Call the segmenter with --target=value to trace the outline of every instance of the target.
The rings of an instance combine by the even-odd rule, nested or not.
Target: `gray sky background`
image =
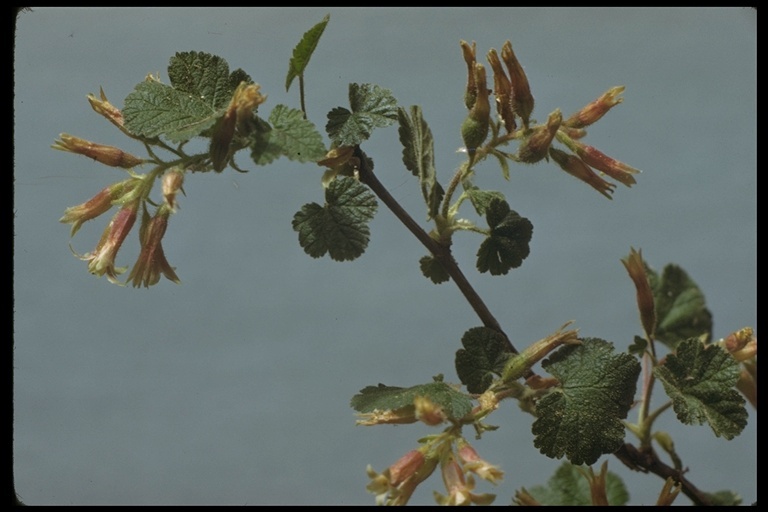
[[[280,103],[298,108],[298,84],[284,92],[288,60],[301,35],[330,11],[331,19],[306,72],[309,118],[323,128],[328,110],[347,105],[348,83],[376,83],[391,90],[402,106],[421,105],[435,138],[437,172],[444,184],[465,156],[459,153],[465,71],[458,40],[477,41],[479,56],[510,39],[529,77],[540,121],[558,106],[566,117],[614,85],[626,85],[625,101],[589,130],[586,142],[644,171],[633,189],[619,186],[611,202],[551,164],[513,168],[507,183],[490,161],[481,168],[478,184],[504,192],[512,208],[535,224],[530,258],[504,278],[480,275],[473,269],[479,236],[456,236],[455,257],[517,346],[521,348],[574,319],[582,335],[605,338],[623,351],[640,331],[633,286],[620,261],[635,246],[656,270],[671,262],[681,264],[706,293],[717,339],[743,326],[756,326],[756,10],[745,8],[670,9],[418,8],[185,8],[38,8],[19,17],[15,42],[14,469],[17,490],[27,504],[373,504],[373,496],[365,493],[367,463],[382,471],[432,430],[423,425],[358,427],[348,399],[367,384],[416,385],[439,373],[458,383],[452,361],[463,331],[481,324],[453,284],[434,285],[420,274],[417,261],[426,252],[381,204],[366,254],[350,264],[308,257],[300,248],[290,220],[305,202],[321,202],[320,167],[281,160],[262,169],[238,160],[253,172],[188,176],[180,211],[172,217],[163,245],[183,284],[164,281],[149,290],[119,287],[92,276],[69,249],[69,226],[57,223],[65,208],[81,203],[123,175],[84,158],[49,149],[62,131],[141,154],[141,149],[91,110],[85,95],[103,90],[116,106],[150,72],[167,81],[167,61],[177,50],[215,53],[250,74],[268,96],[264,114]],[[715,438],[708,426],[680,428],[669,410],[659,425],[671,433],[692,481],[705,491],[732,489],[749,502],[756,499],[756,414],[737,440]],[[532,446],[531,419],[510,402],[489,419],[502,427],[474,444],[480,453],[507,471],[504,483],[497,488],[497,504],[508,504],[516,489],[545,483],[561,461],[546,459]],[[402,164],[396,127],[377,130],[363,148],[375,160],[377,175],[418,221],[425,219],[419,186]],[[632,473],[610,456],[608,468],[625,478],[633,504],[653,504],[663,483],[656,477]],[[92,250],[110,216],[86,224],[71,243],[79,254]],[[432,490],[444,490],[437,473],[415,494],[414,503],[432,503]],[[131,264],[138,253],[135,233],[120,253],[118,264]]]

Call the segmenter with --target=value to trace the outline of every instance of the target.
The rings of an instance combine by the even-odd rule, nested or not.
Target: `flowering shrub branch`
[[[520,488],[513,499],[518,504],[575,504],[618,505],[628,501],[625,486],[603,463],[597,473],[592,467],[603,455],[613,455],[632,469],[655,474],[663,478],[657,504],[670,505],[681,491],[696,504],[736,504],[740,498],[728,492],[703,493],[684,477],[684,467],[670,435],[655,429],[655,420],[671,408],[683,424],[708,424],[716,437],[734,438],[748,422],[744,396],[756,409],[757,363],[756,336],[751,328],[739,328],[720,341],[712,342],[712,318],[698,285],[678,266],[669,264],[658,274],[633,247],[622,261],[635,288],[642,336],[637,336],[627,352],[618,352],[612,343],[599,338],[584,338],[567,324],[541,340],[516,348],[453,256],[455,234],[467,232],[482,238],[476,251],[476,271],[500,277],[521,266],[529,256],[534,224],[512,208],[501,191],[481,189],[473,179],[489,156],[508,180],[511,165],[554,164],[611,200],[619,183],[632,188],[640,171],[583,142],[588,129],[623,101],[624,86],[613,87],[568,117],[556,108],[540,123],[532,117],[535,104],[528,78],[509,41],[486,53],[490,73],[477,59],[476,43],[458,42],[467,73],[464,106],[468,111],[459,129],[467,157],[443,186],[435,168],[433,136],[419,106],[400,106],[390,91],[374,84],[350,84],[347,105],[330,110],[325,127],[328,143],[307,116],[303,76],[328,22],[328,15],[302,36],[290,59],[286,90],[299,78],[300,109],[278,104],[266,115],[267,97],[243,69],[230,70],[224,58],[200,52],[181,52],[170,59],[168,85],[150,74],[136,86],[119,109],[103,93],[87,96],[92,109],[132,140],[142,143],[148,155],[140,158],[117,148],[62,133],[52,148],[81,155],[128,174],[84,203],[66,209],[60,221],[71,225],[72,237],[88,222],[115,210],[94,250],[78,256],[87,263],[88,271],[115,284],[151,287],[163,277],[176,284],[181,281],[166,257],[163,242],[190,173],[244,171],[234,159],[244,153],[255,166],[267,165],[280,158],[322,166],[322,202],[304,204],[292,219],[299,244],[310,257],[347,261],[360,257],[368,247],[370,222],[382,202],[428,252],[418,263],[423,275],[434,284],[453,281],[482,324],[464,332],[454,359],[459,384],[445,383],[442,375],[418,386],[367,386],[351,399],[361,425],[424,423],[443,431],[425,437],[381,473],[368,466],[369,489],[378,504],[403,505],[438,468],[444,485],[433,497],[441,505],[490,504],[496,495],[477,491],[478,483],[499,484],[504,476],[501,466],[484,459],[465,436],[469,426],[477,439],[497,428],[485,420],[511,398],[517,401],[521,410],[533,416],[534,445],[544,456],[567,460],[546,487]],[[374,131],[397,123],[403,163],[419,183],[430,227],[424,228],[392,196],[375,174],[373,160],[362,148]],[[139,256],[130,268],[116,265],[120,249],[138,224]],[[670,400],[652,411],[649,402],[658,382]],[[207,140],[207,149],[190,155],[184,145],[194,137]],[[672,460],[671,467],[660,459],[653,446],[661,448]],[[461,216],[469,207],[484,223]],[[626,441],[627,432],[638,438],[638,448]],[[626,421],[631,409],[637,409],[637,422]],[[150,197],[159,182],[159,198]],[[532,371],[539,363],[542,375]]]

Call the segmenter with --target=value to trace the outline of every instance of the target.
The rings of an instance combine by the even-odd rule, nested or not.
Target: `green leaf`
[[[646,339],[639,336],[635,336],[632,344],[628,348],[628,352],[639,357],[643,355],[647,349],[648,343]]]
[[[549,506],[592,506],[592,502],[589,482],[576,466],[565,462],[560,466],[549,480],[547,486],[534,486],[527,492],[542,505]],[[621,478],[608,470],[606,477],[606,493],[609,504],[613,506],[623,506],[629,501],[629,494]]]
[[[412,407],[416,397],[425,397],[442,408],[448,418],[458,420],[472,411],[472,403],[466,395],[448,384],[443,382],[433,382],[407,388],[387,386],[380,384],[376,386],[367,386],[351,399],[351,407],[361,413],[372,413],[378,411],[400,410],[406,407]]]
[[[316,47],[329,21],[330,14],[327,14],[322,21],[315,25],[304,34],[302,38],[293,51],[292,57],[289,62],[289,68],[286,80],[286,91],[288,91],[294,78],[303,74]]]
[[[333,142],[340,146],[352,146],[357,145],[369,138],[373,129],[391,125],[398,119],[397,102],[390,91],[373,84],[357,84],[351,83],[349,87],[349,96],[351,111],[341,107],[336,107],[328,113],[328,121],[326,125],[326,130]]]
[[[728,490],[723,490],[712,493],[705,493],[706,495],[714,506],[736,506],[742,504],[742,498],[736,493],[732,491]]]
[[[450,280],[450,276],[441,263],[432,255],[428,255],[420,258],[420,268],[424,276],[430,279],[434,284],[439,284]]]
[[[650,286],[653,292],[657,321],[654,336],[668,346],[673,349],[683,340],[704,335],[710,340],[712,331],[712,314],[706,307],[704,295],[695,283],[681,267],[671,264],[665,267],[660,278],[652,269],[647,269]]]
[[[224,113],[225,109],[214,109],[209,102],[199,96],[177,90],[172,87],[153,80],[149,80],[138,84],[126,98],[123,113],[126,129],[133,134],[146,137],[154,137],[163,135],[172,141],[181,142],[193,138],[214,125]]]
[[[464,194],[471,202],[476,211],[480,215],[485,215],[491,203],[494,199],[500,201],[505,201],[505,197],[502,193],[497,191],[482,190],[474,184],[468,183],[464,183]]]
[[[634,356],[622,353],[614,353],[613,344],[600,339],[583,339],[581,345],[566,345],[542,362],[542,367],[560,381],[561,386],[537,402],[537,419],[531,428],[535,437],[534,444],[542,454],[552,458],[566,457],[574,464],[592,464],[603,454],[614,452],[623,442],[625,431],[622,421],[626,416],[633,402],[640,365]]]
[[[239,82],[233,84],[229,71],[228,63],[223,58],[206,53],[192,51],[176,53],[170,60],[168,74],[171,84],[177,91],[186,93],[199,98],[215,110],[227,107]],[[250,80],[248,76],[240,69],[236,78]]]
[[[470,393],[483,393],[492,383],[495,375],[501,375],[507,361],[512,355],[508,350],[508,346],[502,335],[495,330],[485,327],[475,327],[465,332],[461,341],[464,347],[456,352],[455,363],[458,377]]]
[[[354,178],[339,177],[330,184],[325,193],[326,204],[322,206],[315,203],[307,204],[293,217],[293,229],[299,233],[299,242],[304,251],[314,258],[324,256],[327,252],[335,261],[353,260],[361,255],[368,245],[369,233],[368,223],[373,217],[377,208],[377,203],[374,195]]]
[[[509,181],[510,177],[510,171],[508,161],[508,157],[509,156],[498,150],[495,149],[491,150],[491,154],[496,157],[500,164],[501,170],[502,170],[502,174],[505,180]]]
[[[477,268],[482,274],[489,271],[493,275],[506,275],[510,269],[519,267],[530,252],[529,244],[532,236],[533,226],[527,218],[522,217],[516,212],[511,210],[507,202],[499,199],[492,199],[486,211],[486,217],[491,231],[490,235],[482,242],[477,254]]]
[[[654,374],[662,383],[668,395],[672,400],[673,407],[679,420],[685,424],[694,425],[708,423],[717,437],[722,436],[729,440],[741,433],[747,422],[748,415],[744,405],[745,399],[733,388],[738,380],[740,371],[738,362],[718,345],[706,345],[697,339],[691,338],[679,344],[675,353],[667,356],[663,364],[654,368]]]
[[[402,107],[398,109],[399,130],[398,131],[400,140],[403,147],[403,161],[407,169],[419,178],[423,196],[428,208],[428,218],[437,216],[440,203],[444,194],[444,190],[436,180],[436,173],[434,163],[434,143],[432,133],[423,117],[420,106],[411,106],[411,115]]]
[[[259,134],[260,145],[263,149],[258,159],[254,159],[258,164],[268,156],[275,156],[270,161],[278,156],[283,155],[294,161],[305,162],[314,162],[325,156],[326,152],[322,136],[316,129],[313,123],[305,119],[301,111],[279,104],[272,111],[269,117],[269,121],[272,130]]]

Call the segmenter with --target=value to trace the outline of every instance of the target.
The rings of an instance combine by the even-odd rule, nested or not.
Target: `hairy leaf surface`
[[[673,403],[673,407],[679,420],[684,423],[694,425],[708,423],[716,436],[731,439],[741,433],[747,423],[748,414],[744,406],[746,401],[734,388],[739,376],[740,370],[738,362],[721,347],[714,345],[707,345],[693,338],[679,344],[676,353],[667,356],[663,364],[656,367],[653,372],[662,383]]]
[[[640,365],[634,356],[615,352],[612,344],[600,339],[590,338],[582,340],[582,345],[566,345],[542,362],[542,367],[560,381],[560,386],[538,401],[536,410],[538,417],[531,428],[535,436],[534,445],[544,454],[553,458],[567,457],[573,464],[592,464],[603,454],[614,452],[623,442],[625,431],[623,422],[633,402]]]
[[[377,207],[375,196],[363,185],[353,178],[339,177],[330,183],[325,192],[325,206],[312,203],[304,205],[300,211],[295,214],[293,221],[293,229],[298,232],[300,245],[306,253],[315,258],[323,256],[328,253],[335,261],[354,260],[364,252],[368,244],[370,234],[368,224],[375,214]]]

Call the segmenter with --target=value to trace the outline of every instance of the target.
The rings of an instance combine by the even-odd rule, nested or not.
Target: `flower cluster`
[[[141,211],[139,236],[141,247],[140,254],[127,279],[134,287],[143,286],[147,287],[158,282],[161,274],[172,281],[178,283],[179,279],[165,257],[161,242],[166,230],[169,216],[174,212],[176,204],[175,197],[183,182],[183,174],[177,170],[170,170],[163,177],[164,202],[158,206],[154,215],[150,216],[141,191],[147,188],[150,177],[135,175],[130,179],[111,185],[83,204],[66,209],[60,222],[72,224],[71,235],[75,234],[84,222],[96,218],[110,210],[115,206],[120,207],[106,227],[94,251],[77,256],[88,263],[89,272],[98,276],[106,276],[111,283],[120,284],[117,277],[126,271],[127,267],[116,267],[116,257],[125,240],[132,229]]]
[[[104,165],[126,169],[130,177],[106,187],[86,202],[66,209],[59,222],[71,224],[70,236],[74,236],[85,222],[96,218],[117,207],[118,211],[114,214],[93,251],[77,256],[88,263],[88,271],[97,276],[106,276],[111,283],[122,284],[117,277],[127,271],[128,267],[117,267],[116,262],[117,255],[140,215],[139,226],[140,254],[126,280],[135,287],[142,286],[148,287],[157,283],[161,275],[178,284],[179,279],[165,257],[161,241],[165,233],[170,215],[176,211],[177,205],[176,194],[182,189],[184,174],[182,169],[160,165],[145,175],[135,173],[131,168],[151,162],[130,154],[116,147],[96,143],[67,134],[61,134],[51,148],[90,157]],[[122,112],[108,101],[102,89],[99,99],[89,94],[88,99],[92,109],[127,135],[133,137],[125,128]],[[156,204],[148,198],[156,180],[161,177],[163,200],[157,207],[153,216],[147,211],[147,203]],[[236,104],[232,111],[238,112]]]
[[[537,125],[530,117],[535,103],[525,71],[516,56],[509,41],[502,46],[501,57],[494,48],[488,52],[487,58],[493,72],[493,90],[487,89],[485,70],[482,64],[476,63],[476,45],[461,41],[462,54],[468,70],[465,104],[470,111],[460,129],[471,164],[479,158],[475,156],[488,137],[489,127],[494,129],[494,137],[486,150],[513,139],[520,140],[517,154],[507,156],[518,162],[532,164],[551,157],[564,171],[585,182],[610,200],[616,185],[602,178],[606,176],[629,187],[636,183],[634,175],[640,171],[610,157],[593,147],[579,142],[587,133],[585,128],[602,118],[610,109],[623,101],[620,95],[624,90],[623,86],[613,87],[598,98],[564,120],[559,108],[548,115],[546,123]],[[498,128],[490,123],[488,96],[494,94],[498,118],[508,134],[504,137],[496,138]],[[553,147],[555,140],[566,146],[569,152]],[[518,130],[517,118],[523,126]]]
[[[370,479],[367,490],[376,495],[376,504],[381,505],[403,505],[407,504],[418,485],[424,481],[436,470],[439,465],[446,493],[433,492],[438,505],[487,505],[494,501],[496,495],[475,493],[475,475],[496,485],[503,477],[503,472],[497,467],[482,459],[471,445],[462,437],[448,432],[441,435],[427,438],[419,448],[408,452],[383,472],[378,473],[369,466],[366,471]]]

